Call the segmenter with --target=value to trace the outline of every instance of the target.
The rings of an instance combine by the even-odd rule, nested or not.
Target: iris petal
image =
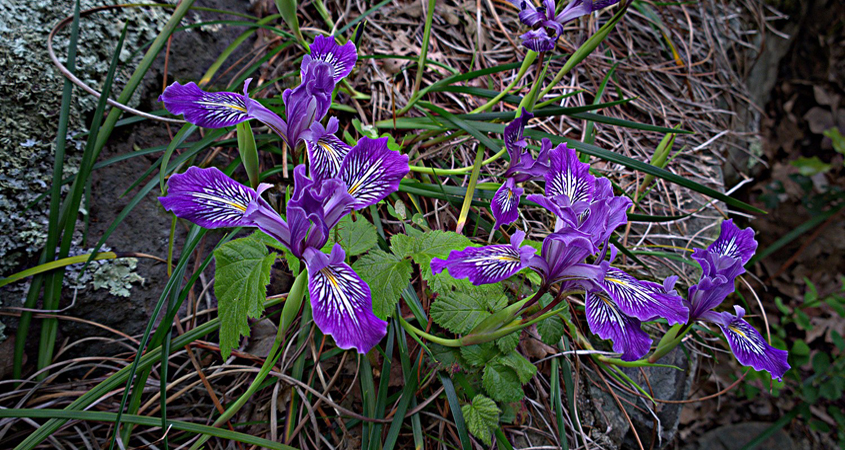
[[[590,329],[597,335],[604,339],[612,340],[613,351],[622,354],[621,359],[625,361],[634,361],[644,356],[649,350],[652,340],[641,328],[641,321],[636,318],[625,315],[618,306],[608,297],[600,293],[587,293],[585,297],[586,309],[586,316]]]
[[[547,197],[553,197],[565,194],[571,205],[582,201],[589,202],[593,199],[595,187],[595,177],[589,174],[589,165],[579,161],[575,150],[569,148],[564,144],[560,144],[550,152],[550,168],[546,175],[546,188],[545,192]]]
[[[736,315],[725,312],[712,314],[720,316],[716,322],[726,337],[732,352],[741,364],[752,367],[756,370],[764,370],[769,372],[773,377],[781,381],[784,374],[790,367],[787,361],[788,351],[776,349],[769,345],[760,333],[742,318],[745,313],[745,309],[735,305]]]
[[[370,288],[354,271],[351,267],[343,262],[345,257],[342,248],[336,243],[330,256],[312,248],[307,249],[304,256],[309,272],[309,291],[313,312],[314,321],[323,333],[332,336],[338,346],[343,349],[355,349],[360,353],[366,353],[376,345],[386,334],[387,322],[378,318],[373,312]]]
[[[345,182],[348,188],[348,193],[355,199],[354,208],[359,209],[376,203],[398,189],[400,181],[409,171],[408,162],[408,156],[389,149],[387,145],[387,138],[372,139],[365,137],[358,141],[357,145],[349,152],[339,168],[338,178]]]
[[[436,274],[447,268],[453,278],[466,278],[475,285],[496,283],[510,277],[523,269],[531,266],[531,261],[535,256],[535,250],[529,246],[519,247],[525,235],[523,231],[519,231],[512,236],[511,245],[495,245],[480,247],[470,247],[461,251],[451,251],[446,260],[436,258],[431,261],[432,272]]]
[[[754,231],[750,228],[741,230],[734,224],[732,219],[722,222],[719,237],[709,246],[707,250],[723,256],[727,256],[741,260],[743,264],[747,263],[756,251],[757,243],[754,237]]]
[[[518,207],[523,189],[514,186],[514,180],[509,177],[496,192],[491,203],[491,208],[495,219],[494,230],[503,225],[512,224],[518,217]]]
[[[610,267],[605,275],[604,280],[600,285],[624,314],[635,317],[642,321],[650,321],[660,317],[666,318],[670,325],[678,323],[686,323],[688,316],[688,309],[683,304],[683,299],[673,291],[668,292],[664,286],[651,282],[638,280],[618,268]]]
[[[354,66],[357,59],[357,54],[355,45],[350,41],[342,46],[338,45],[333,37],[317,36],[310,48],[311,52],[310,59],[323,61],[329,64],[332,68],[332,74],[335,82],[338,82],[349,74]],[[309,63],[304,57],[302,65],[305,66]]]
[[[219,128],[236,125],[249,119],[244,96],[236,93],[228,92],[208,92],[201,90],[193,81],[185,85],[175,82],[166,88],[163,94],[159,97],[159,101],[163,102],[167,110],[174,114],[182,114],[187,122],[206,128]]]
[[[305,141],[309,159],[311,176],[315,181],[334,177],[338,174],[343,161],[352,148],[335,136],[338,128],[338,120],[334,117],[330,117],[327,128],[325,128],[318,122],[314,123],[311,128],[312,138]]]

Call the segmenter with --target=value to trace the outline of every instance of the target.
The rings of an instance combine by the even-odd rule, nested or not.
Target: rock
[[[592,427],[609,438],[618,448],[638,449],[639,445],[627,419],[612,396],[604,391],[605,386],[602,380],[591,374],[586,374],[593,379],[581,381],[590,385],[579,396],[579,406],[583,427]],[[650,401],[616,389],[616,394],[625,407],[625,411],[633,424],[644,447],[649,448],[655,440],[653,448],[661,448],[669,444],[675,436],[680,418],[682,405],[658,403],[655,409]],[[689,394],[692,381],[690,375],[693,371],[696,360],[690,361],[681,348],[677,348],[661,359],[659,363],[677,366],[682,370],[657,367],[645,367],[642,372],[637,368],[622,368],[623,372],[647,392],[653,391],[653,398],[665,400],[684,400]],[[649,408],[654,408],[654,415],[648,412]]]
[[[63,78],[47,56],[45,41],[48,33],[59,20],[73,13],[73,2],[27,1],[0,2],[0,67],[6,75],[0,82],[0,104],[6,121],[0,129],[0,148],[5,156],[0,164],[0,226],[11,231],[0,242],[0,276],[35,265],[46,238],[49,197],[29,209],[25,206],[50,189],[54,160],[54,146]],[[76,303],[65,314],[103,324],[129,334],[138,334],[144,329],[168,279],[164,264],[140,258],[135,266],[121,263],[90,277],[91,283],[79,285],[69,266],[61,308],[68,306],[76,295]],[[82,17],[76,75],[99,90],[124,22],[130,23],[114,90],[117,94],[143,55],[144,44],[153,40],[173,10],[158,8],[126,8]],[[71,254],[86,254],[138,190],[121,195],[159,156],[132,158],[93,172],[88,241],[82,241],[81,225],[74,236]],[[190,29],[174,34],[168,66],[168,81],[198,80],[223,51],[244,29],[217,25]],[[157,203],[154,191],[141,201],[105,243],[116,252],[142,252],[165,258],[171,218]],[[170,142],[167,129],[163,124],[146,122],[115,129],[97,161]],[[85,141],[72,136],[84,132],[97,99],[76,88],[70,115],[65,177],[75,174]],[[145,110],[160,109],[156,99],[161,92],[164,61],[163,53],[153,64],[134,96],[131,106]],[[59,321],[59,340],[103,335],[103,330],[75,322]],[[3,288],[0,297],[12,306],[20,306],[29,285],[18,283]],[[231,3],[219,0],[204,2],[203,6],[249,13],[250,2]],[[191,11],[182,24],[221,19],[221,14]],[[110,353],[122,348],[95,342],[83,349],[87,355]],[[55,38],[55,48],[60,61],[65,59],[69,27]],[[30,330],[29,351],[35,351],[40,321],[35,319]],[[248,52],[252,43],[248,40],[226,62],[232,64]],[[100,5],[100,1],[82,0],[82,10]],[[15,319],[2,318],[15,329]],[[176,256],[183,241],[177,239]]]
[[[769,428],[773,424],[762,422],[749,422],[745,423],[726,425],[707,432],[700,438],[684,447],[683,450],[739,450]],[[756,447],[761,450],[770,449],[792,449],[796,447],[791,437],[783,429],[779,429]]]

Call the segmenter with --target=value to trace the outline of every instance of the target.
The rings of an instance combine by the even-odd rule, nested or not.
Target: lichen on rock
[[[64,79],[49,59],[46,45],[48,33],[60,20],[73,13],[74,2],[58,2],[47,0],[12,0],[0,2],[0,98],[0,108],[3,112],[3,121],[0,132],[0,229],[4,229],[4,238],[0,240],[0,274],[7,275],[23,263],[32,261],[46,241],[49,198],[34,201],[50,189],[54,165],[55,143]],[[103,81],[116,43],[124,23],[129,23],[125,49],[138,49],[155,36],[169,16],[168,11],[160,8],[124,8],[85,16],[81,21],[76,76],[98,90]],[[70,107],[69,132],[63,174],[67,178],[77,171],[84,141],[73,137],[86,131],[85,125],[96,106],[97,99],[77,90]],[[66,59],[69,36],[69,26],[55,38],[54,48],[60,61]],[[125,50],[120,56],[124,67],[132,67],[144,54]],[[103,5],[95,0],[82,0],[82,10]],[[117,92],[127,77],[122,69],[118,74]]]

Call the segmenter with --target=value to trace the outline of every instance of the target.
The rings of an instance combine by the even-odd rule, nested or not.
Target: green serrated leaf
[[[362,254],[377,246],[378,235],[375,226],[370,223],[360,215],[355,222],[350,216],[344,216],[330,232],[331,247],[336,239],[344,250],[347,256],[353,256]]]
[[[446,370],[456,366],[460,367],[462,364],[460,349],[452,347],[448,347],[432,343],[428,343],[428,347],[435,361],[441,364],[442,368]]]
[[[256,240],[263,244],[281,252],[291,272],[295,275],[300,272],[300,261],[290,250],[277,240],[262,231],[258,230],[249,237]]]
[[[549,317],[537,323],[537,331],[539,332],[542,342],[548,345],[553,346],[557,345],[565,332],[566,326],[561,315],[568,320],[571,319],[567,304],[563,303],[558,305],[558,307],[563,306],[565,307],[560,314]],[[553,301],[553,297],[548,294],[544,294],[539,300],[540,305],[544,307]]]
[[[527,359],[517,352],[511,352],[496,359],[496,361],[504,366],[512,368],[516,373],[521,383],[524,384],[528,383],[537,371],[537,367],[534,365]]]
[[[495,340],[495,344],[503,354],[507,354],[513,352],[516,348],[519,342],[519,332],[515,332]]]
[[[481,440],[484,444],[488,446],[492,445],[492,432],[498,425],[500,410],[494,401],[478,393],[473,399],[472,402],[461,407],[461,411],[470,433]]]
[[[460,347],[460,353],[466,362],[472,366],[484,366],[489,361],[499,354],[498,348],[492,342],[486,342],[488,343]]]
[[[385,320],[392,315],[400,297],[402,291],[410,282],[412,267],[409,261],[380,250],[373,250],[356,261],[352,266],[356,273],[369,285],[372,296],[374,313],[380,318]]]
[[[399,257],[410,257],[420,266],[422,275],[430,283],[433,279],[430,267],[431,260],[436,257],[445,258],[452,250],[462,250],[471,244],[470,240],[464,236],[456,233],[438,230],[424,232],[418,236],[413,237],[397,235],[391,238],[391,250]]]
[[[516,372],[511,368],[495,362],[485,366],[483,374],[482,383],[485,391],[494,399],[501,402],[516,402],[520,400],[524,397],[524,393],[520,379]]]
[[[238,347],[241,336],[248,336],[250,331],[247,317],[258,318],[263,311],[263,304],[266,299],[266,287],[270,281],[270,270],[277,254],[269,253],[264,242],[248,237],[227,242],[214,251],[216,264],[214,289],[218,302],[218,312],[220,319],[220,349],[224,358],[228,357],[232,349]]]
[[[500,286],[497,290],[493,285],[485,285],[466,290],[459,290],[439,295],[431,307],[430,313],[435,323],[455,333],[466,333],[473,329],[476,325],[491,315],[491,311],[496,311],[507,305],[507,298],[502,292]]]
[[[467,279],[454,279],[448,272],[444,270],[438,274],[434,275],[428,282],[429,287],[435,292],[441,295],[450,293],[455,290],[467,290],[471,289],[473,285]]]

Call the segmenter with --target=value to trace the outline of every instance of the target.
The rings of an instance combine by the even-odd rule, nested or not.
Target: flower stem
[[[652,355],[648,359],[649,364],[655,362],[667,354],[681,343],[688,332],[693,328],[690,324],[685,325],[679,330],[677,325],[671,329],[669,333],[675,330],[676,336],[667,339],[668,333],[660,342]]]

